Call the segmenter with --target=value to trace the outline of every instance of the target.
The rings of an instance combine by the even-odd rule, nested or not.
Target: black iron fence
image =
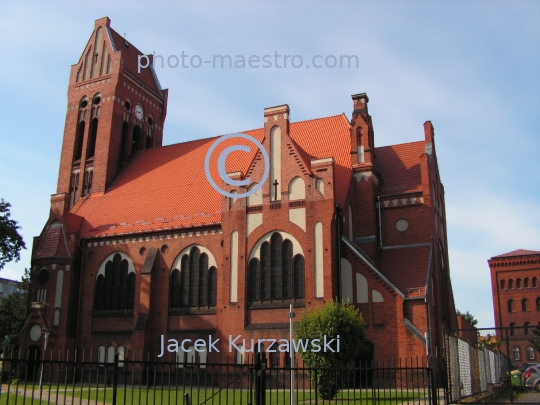
[[[309,368],[302,365],[295,367],[281,367],[266,360],[264,353],[244,357],[245,364],[235,364],[232,359],[215,357],[204,363],[177,362],[175,358],[167,359],[126,353],[123,358],[116,355],[113,363],[100,362],[89,353],[47,352],[39,358],[11,352],[4,354],[0,364],[2,383],[0,387],[0,404],[125,404],[173,404],[177,405],[214,404],[232,405],[323,404],[372,404],[376,403],[395,404],[413,403],[434,405],[445,402],[446,375],[444,362],[429,358],[413,358],[398,360],[351,363],[338,368]]]

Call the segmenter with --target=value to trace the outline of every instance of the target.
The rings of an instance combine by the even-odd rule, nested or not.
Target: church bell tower
[[[111,28],[109,18],[105,17],[95,21],[94,29],[78,62],[71,67],[68,91],[68,103],[57,190],[57,194],[63,194],[67,197],[64,212],[74,206],[79,199],[95,194],[104,193],[119,171],[138,150],[161,146],[167,103],[167,90],[162,90],[152,65],[152,56],[143,54],[139,50]]]

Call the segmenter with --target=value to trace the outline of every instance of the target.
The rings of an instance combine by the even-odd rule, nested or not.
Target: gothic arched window
[[[251,259],[248,266],[248,294],[250,302],[264,301],[281,302],[285,300],[291,300],[302,299],[304,296],[304,281],[305,273],[304,259],[301,254],[293,255],[293,243],[286,238],[284,241],[280,233],[276,232],[271,235],[270,242],[266,241],[260,246],[260,261],[257,257]]]
[[[122,257],[120,253],[116,253],[112,258],[105,263],[104,272],[98,275],[96,283],[95,296],[95,304],[94,306],[96,311],[125,311],[134,309],[135,279],[135,271],[129,271],[129,263],[127,259]]]
[[[201,308],[216,306],[217,281],[217,270],[215,266],[209,266],[209,258],[206,253],[202,253],[198,247],[192,247],[189,252],[183,255],[180,261],[180,268],[176,268],[171,272],[170,279],[170,307],[174,309],[177,308]]]

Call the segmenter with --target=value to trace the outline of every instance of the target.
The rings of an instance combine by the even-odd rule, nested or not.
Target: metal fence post
[[[118,373],[118,363],[119,357],[118,353],[115,353],[114,369],[113,374],[113,392],[112,405],[116,405],[117,397],[117,393]]]
[[[508,360],[509,365],[507,375],[508,373],[508,382],[509,388],[510,402],[513,403],[513,388],[511,380],[510,371],[511,360],[512,353],[510,352],[509,343],[509,334],[508,327],[505,327],[506,348]],[[501,369],[501,367],[498,368]]]
[[[190,398],[188,393],[185,393],[184,396],[184,405],[191,405],[191,403]]]

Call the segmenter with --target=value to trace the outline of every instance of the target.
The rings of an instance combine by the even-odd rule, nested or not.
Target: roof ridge
[[[515,257],[531,255],[535,255],[540,254],[540,251],[525,249],[517,249],[512,251],[495,256],[494,256],[490,259],[504,258]]]
[[[420,140],[418,141],[414,141],[397,144],[388,145],[375,147],[375,149],[379,149],[391,147],[400,146],[410,145],[414,144],[425,143],[425,140]]]

